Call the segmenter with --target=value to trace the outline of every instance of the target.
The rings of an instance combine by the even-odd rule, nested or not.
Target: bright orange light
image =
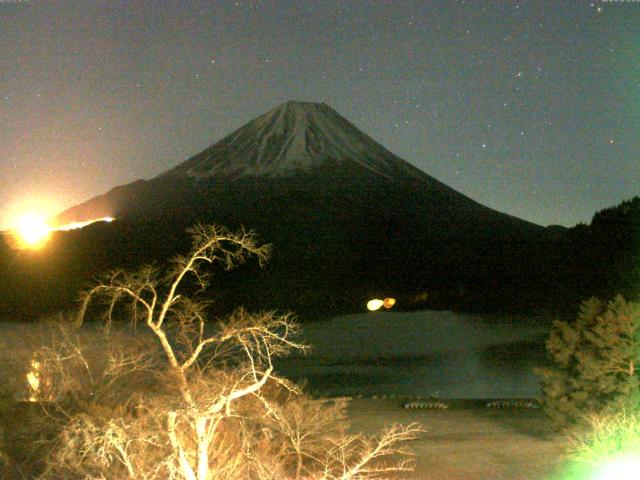
[[[51,229],[43,216],[32,213],[23,215],[19,218],[13,231],[17,234],[20,244],[25,248],[30,248],[34,249],[39,248],[44,245],[50,234]]]
[[[105,217],[79,222],[75,222],[54,227],[50,226],[43,215],[32,213],[28,213],[21,216],[13,222],[14,226],[7,232],[8,243],[12,248],[27,249],[39,249],[46,243],[50,236],[51,232],[73,230],[82,228],[96,222],[111,222],[116,219],[112,217]]]
[[[385,309],[389,309],[393,307],[395,305],[396,301],[396,299],[394,298],[388,297],[390,298],[385,298],[383,302],[383,305]]]

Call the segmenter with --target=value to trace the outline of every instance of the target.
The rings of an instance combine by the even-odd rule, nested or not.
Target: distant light
[[[84,221],[80,222],[74,222],[56,227],[51,230],[58,231],[67,231],[72,230],[79,229],[94,223],[99,222],[107,222],[109,223],[114,221],[116,219],[113,217],[104,217],[100,218]]]
[[[43,216],[37,214],[29,213],[20,217],[16,223],[14,231],[18,238],[20,245],[24,248],[37,249],[44,245],[49,236],[51,229]]]
[[[384,301],[379,299],[371,299],[367,304],[367,309],[370,311],[374,311],[378,310],[384,305]]]
[[[44,246],[49,238],[52,232],[61,231],[68,231],[82,228],[97,222],[112,222],[116,219],[113,217],[103,217],[80,222],[75,222],[55,227],[50,226],[43,215],[32,213],[21,215],[14,223],[14,227],[7,231],[7,243],[12,248],[37,250]]]
[[[394,298],[388,297],[390,298],[385,298],[383,302],[383,305],[385,309],[389,309],[393,307],[395,305],[396,301],[396,299]]]
[[[619,457],[607,463],[594,479],[596,480],[635,480],[639,478],[640,466],[640,456],[631,455],[629,456]]]
[[[29,389],[30,393],[28,401],[33,402],[37,402],[39,398],[40,390],[40,369],[41,365],[37,360],[33,359],[31,362],[31,371],[27,373],[26,377],[29,385]]]

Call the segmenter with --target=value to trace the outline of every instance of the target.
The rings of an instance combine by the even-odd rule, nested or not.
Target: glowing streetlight
[[[395,298],[390,297],[383,300],[379,299],[374,299],[370,300],[367,304],[367,309],[370,311],[374,311],[379,310],[382,306],[386,309],[390,309],[394,306],[396,302]]]
[[[385,309],[389,309],[393,307],[395,305],[396,301],[396,299],[391,297],[387,298],[386,297],[383,301],[383,305]]]
[[[384,302],[383,300],[377,299],[371,299],[367,304],[367,309],[370,311],[375,311],[379,309],[383,306]]]

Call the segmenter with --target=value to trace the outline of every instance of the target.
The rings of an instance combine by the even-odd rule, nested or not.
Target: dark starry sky
[[[254,117],[289,99],[325,102],[393,152],[457,190],[492,208],[544,225],[588,222],[594,212],[640,193],[640,1],[422,1],[209,1],[171,0],[92,1],[0,0],[0,225],[25,207],[54,213],[125,182],[152,177],[195,154]]]

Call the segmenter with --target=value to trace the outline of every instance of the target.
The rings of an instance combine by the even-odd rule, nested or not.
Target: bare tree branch
[[[155,358],[131,352],[110,352],[96,377],[94,365],[85,361],[87,349],[66,347],[51,350],[52,365],[60,368],[61,375],[70,378],[68,366],[72,361],[83,368],[93,391],[99,392],[86,412],[71,414],[50,459],[47,474],[53,479],[62,472],[74,471],[84,478],[128,478],[138,480],[208,480],[219,477],[231,480],[276,478],[337,480],[379,478],[411,468],[398,444],[414,438],[420,430],[414,425],[388,428],[376,440],[347,434],[344,424],[345,401],[317,402],[300,395],[300,388],[274,374],[274,358],[295,351],[305,351],[307,347],[297,339],[299,328],[289,315],[277,315],[273,312],[250,313],[240,307],[227,319],[207,328],[209,302],[189,293],[183,284],[190,276],[202,291],[208,286],[208,275],[203,268],[217,264],[228,270],[253,256],[262,264],[267,258],[270,247],[259,245],[254,233],[242,230],[234,234],[220,227],[199,224],[189,230],[194,239],[189,255],[175,257],[169,270],[162,275],[159,269],[149,265],[133,273],[113,271],[83,295],[77,318],[78,326],[83,323],[93,302],[102,302],[104,325],[108,331],[116,316],[126,309],[134,326],[142,322],[157,342],[166,369],[159,369]],[[154,389],[131,396],[118,404],[104,402],[111,398],[102,393],[121,383],[120,378],[152,376]],[[395,464],[384,462],[401,456]]]

